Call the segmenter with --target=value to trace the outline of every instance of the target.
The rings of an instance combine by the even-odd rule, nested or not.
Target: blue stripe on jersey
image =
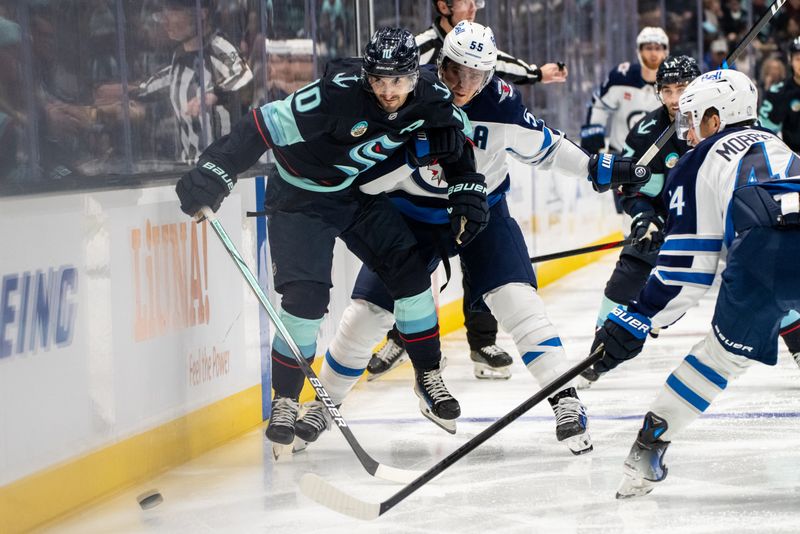
[[[711,404],[691,389],[673,374],[671,374],[665,383],[677,394],[689,403],[699,411],[702,412]]]
[[[660,251],[673,251],[696,252],[708,251],[717,252],[721,251],[723,239],[693,238],[678,238],[672,239],[668,238],[662,246]]]
[[[412,219],[429,224],[449,224],[449,216],[445,208],[425,207],[417,205],[407,198],[398,196],[390,196],[390,200],[395,207],[404,215]],[[502,199],[508,189],[508,185],[505,188],[501,187],[497,189],[503,191],[494,193],[488,196],[487,201],[490,208]],[[508,184],[508,178],[503,183]]]
[[[685,256],[667,255],[659,255],[657,261],[656,265],[659,266],[677,268],[691,268],[695,257],[690,255]]]
[[[708,273],[676,272],[657,269],[656,271],[661,278],[665,281],[691,283],[710,286],[713,282],[714,278],[714,274]]]
[[[721,389],[725,389],[727,386],[727,380],[715,370],[699,361],[694,355],[688,355],[684,360],[710,382]]]
[[[343,376],[354,377],[358,377],[362,375],[366,367],[358,369],[345,366],[335,360],[329,351],[326,351],[325,358],[326,361],[333,371],[338,374]]]

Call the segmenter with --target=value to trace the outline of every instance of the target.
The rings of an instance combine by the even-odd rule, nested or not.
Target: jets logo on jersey
[[[363,135],[367,131],[368,127],[368,123],[365,121],[360,121],[352,127],[351,132],[351,136],[355,137],[359,137]]]
[[[678,153],[672,152],[665,157],[665,166],[669,169],[673,168],[677,163],[679,159],[679,155],[677,154]]]
[[[507,83],[502,80],[498,80],[498,92],[500,93],[500,97],[498,102],[503,102],[505,99],[513,96],[513,88]]]

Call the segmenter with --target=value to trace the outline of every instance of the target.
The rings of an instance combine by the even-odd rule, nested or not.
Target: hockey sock
[[[304,377],[288,345],[277,332],[273,339],[272,354],[272,385],[277,395],[290,397],[297,399],[302,388]],[[298,347],[302,356],[308,360],[309,364],[313,362],[316,350],[316,338],[322,319],[306,319],[295,316],[282,309],[279,314],[281,321]]]
[[[432,293],[429,287],[426,291],[414,296],[397,299],[395,303],[395,316],[396,324],[409,356],[415,368],[423,371],[438,368],[441,357],[438,320]]]
[[[791,354],[794,354],[800,352],[800,313],[794,310],[792,310],[784,319],[781,323],[780,334]]]

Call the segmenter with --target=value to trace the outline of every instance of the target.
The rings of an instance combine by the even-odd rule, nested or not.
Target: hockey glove
[[[236,179],[231,177],[225,170],[211,162],[209,161],[200,164],[182,176],[176,185],[176,191],[181,203],[181,211],[193,217],[203,206],[207,206],[216,212],[219,208],[223,199],[228,195],[235,185]]]
[[[581,127],[580,136],[581,139],[580,146],[585,150],[591,154],[596,154],[605,148],[605,127],[598,124],[589,124]]]
[[[465,246],[481,231],[485,228],[489,220],[489,209],[487,201],[486,188],[483,175],[478,173],[467,173],[455,181],[451,181],[448,190],[448,213],[452,232],[457,244]]]
[[[633,240],[633,247],[642,254],[652,254],[657,253],[664,241],[664,219],[653,211],[645,211],[638,214],[633,218],[631,226],[630,236]]]
[[[614,368],[624,361],[634,358],[642,351],[648,333],[651,329],[651,322],[649,318],[640,314],[628,311],[619,306],[609,314],[604,324],[596,335],[596,339],[604,344],[604,354],[601,360],[595,364],[594,369],[600,373],[606,372]]]
[[[651,171],[645,166],[636,165],[634,159],[617,156],[613,154],[606,153],[591,155],[589,162],[589,179],[596,192],[604,192],[622,185],[628,185],[628,190],[634,190],[646,184],[651,175]]]
[[[454,127],[434,128],[416,132],[407,143],[407,162],[414,167],[425,167],[438,162],[443,163],[455,162],[460,158],[467,138],[461,129]]]

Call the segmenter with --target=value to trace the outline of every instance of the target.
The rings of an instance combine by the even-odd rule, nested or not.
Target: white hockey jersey
[[[792,152],[785,143],[770,131],[759,127],[739,127],[726,129],[704,140],[694,149],[685,154],[669,175],[663,194],[669,213],[665,229],[666,239],[660,250],[656,266],[645,287],[628,309],[650,317],[655,328],[672,324],[700,299],[711,286],[721,257],[726,255],[728,246],[735,236],[728,212],[729,205],[735,189],[749,183],[766,182],[789,178],[800,178],[800,156]]]
[[[646,82],[641,75],[641,65],[637,63],[630,63],[626,62],[619,65],[609,73],[608,78],[599,91],[594,93],[586,124],[598,124],[606,127],[609,150],[615,153],[622,153],[626,137],[631,128],[647,113],[658,108],[661,104],[657,96],[655,84]]]
[[[509,188],[507,154],[526,164],[554,166],[559,174],[588,179],[588,155],[557,130],[550,128],[531,114],[522,102],[520,94],[513,86],[495,76],[483,91],[463,108],[472,123],[477,171],[485,175],[490,206],[497,202]],[[386,190],[394,204],[406,215],[414,219],[435,224],[447,224],[447,186],[441,167],[437,165],[415,169],[402,162],[395,162],[394,170],[361,185],[361,191],[372,195]]]

